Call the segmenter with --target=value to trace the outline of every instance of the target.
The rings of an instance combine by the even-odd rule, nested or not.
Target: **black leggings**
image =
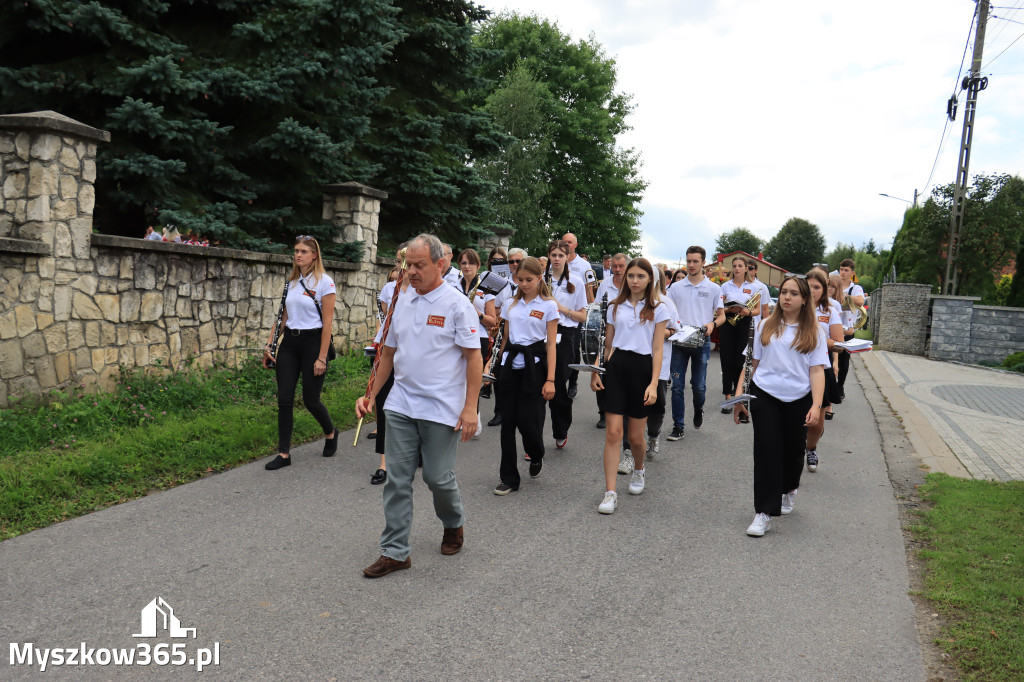
[[[385,454],[385,446],[386,418],[384,409],[384,405],[391,390],[394,384],[394,373],[392,372],[378,394],[375,400],[376,426],[375,452],[380,455]]]
[[[719,328],[720,357],[722,371],[723,395],[732,395],[736,390],[738,380],[744,364],[744,351],[748,342],[750,323],[751,318],[746,317],[740,319],[735,326],[726,324]]]
[[[314,376],[314,364],[320,354],[321,336],[320,330],[295,336],[286,328],[276,360],[276,376],[278,387],[278,426],[279,434],[278,453],[289,454],[293,425],[294,396],[300,373],[302,377],[303,390],[302,397],[305,406],[321,426],[325,434],[333,434],[334,428],[327,410],[320,398],[326,375]]]
[[[807,430],[804,420],[812,404],[812,397],[810,393],[792,402],[784,402],[765,392],[752,381],[751,392],[757,398],[750,401],[750,412],[754,434],[754,512],[777,516],[781,514],[781,495],[799,487],[802,469]]]
[[[850,354],[845,351],[839,351],[837,385],[838,390],[836,396],[837,400],[832,401],[837,404],[842,401],[840,399],[844,392],[845,381],[849,371],[850,361]],[[844,341],[849,341],[854,338],[854,334],[849,336],[844,335]]]
[[[578,352],[578,343],[574,342],[575,328],[559,326],[558,331],[561,335],[561,341],[556,347],[555,394],[549,404],[552,423],[552,434],[555,440],[560,440],[566,438],[572,423],[572,413],[573,401],[568,395],[567,381],[569,372],[567,365],[574,361],[574,350]]]

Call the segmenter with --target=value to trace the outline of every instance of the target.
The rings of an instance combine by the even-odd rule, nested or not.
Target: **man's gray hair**
[[[452,254],[453,254],[453,248],[451,244],[447,243],[443,243],[442,245],[444,250],[445,255]]]
[[[508,254],[508,258],[512,258],[514,256],[521,254],[524,258],[528,257],[527,251],[522,248],[517,247],[509,249]]]
[[[431,262],[437,263],[443,259],[445,255],[445,250],[444,245],[436,236],[429,234],[420,234],[409,242],[407,248],[412,248],[415,246],[423,246],[427,248]]]

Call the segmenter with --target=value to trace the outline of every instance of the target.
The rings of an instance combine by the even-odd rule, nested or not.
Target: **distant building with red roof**
[[[762,253],[755,255],[740,250],[724,254],[717,254],[715,259],[719,267],[725,270],[726,278],[731,277],[731,261],[734,256],[740,255],[756,261],[758,264],[757,278],[764,283],[777,288],[781,286],[784,277],[789,271],[765,260]]]

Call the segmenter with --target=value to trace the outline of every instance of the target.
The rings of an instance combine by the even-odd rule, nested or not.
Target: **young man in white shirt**
[[[617,253],[611,258],[610,271],[599,284],[595,300],[599,302],[603,300],[606,293],[609,303],[615,300],[624,284],[626,267],[629,261],[628,257],[623,253]],[[595,428],[603,429],[606,425],[604,406],[604,393],[599,391],[596,396],[599,412],[599,419]]]
[[[443,243],[444,255],[444,267],[442,268],[443,278],[445,282],[458,289],[461,289],[461,282],[460,284],[461,275],[460,270],[452,265],[453,255],[453,250],[451,244]]]
[[[694,407],[693,427],[699,429],[703,422],[703,410],[706,393],[706,373],[711,350],[710,334],[716,326],[720,327],[725,321],[720,287],[705,276],[703,269],[707,251],[701,246],[690,246],[686,253],[687,278],[677,282],[668,290],[667,295],[675,304],[681,325],[704,327],[707,337],[702,348],[673,347],[671,368],[673,429],[666,440],[677,441],[683,437],[685,428],[685,384],[687,364],[691,365],[691,384]]]
[[[864,306],[865,296],[863,288],[853,281],[855,270],[855,262],[851,259],[844,259],[839,266],[839,273],[842,289],[851,309]],[[833,402],[840,403],[845,397],[845,381],[849,371],[850,355],[847,351],[840,351],[838,358],[838,371],[837,380],[839,399]],[[843,328],[853,328],[852,314],[844,310]],[[855,335],[844,335],[844,342],[853,339]]]
[[[476,433],[477,405],[482,372],[477,312],[463,294],[444,283],[442,276],[444,256],[442,243],[433,235],[420,235],[409,243],[406,253],[407,274],[411,287],[393,313],[388,335],[379,350],[379,364],[370,396],[356,401],[356,416],[361,417],[373,409],[375,399],[393,368],[395,381],[384,407],[388,424],[385,447],[389,473],[382,495],[386,525],[380,540],[381,558],[363,570],[365,576],[374,579],[411,566],[409,539],[413,516],[413,483],[418,461],[422,455],[424,481],[432,492],[435,512],[444,525],[441,554],[457,554],[463,543],[464,512],[454,470],[458,440],[467,441]]]
[[[562,239],[568,245],[569,251],[566,265],[570,272],[580,277],[585,282],[586,300],[588,305],[595,300],[594,289],[597,283],[596,274],[588,261],[577,254],[578,241],[574,233],[566,233]],[[578,378],[579,372],[575,370],[569,370],[568,393],[570,399],[574,399],[578,392]],[[578,343],[570,362],[576,363],[580,362]]]

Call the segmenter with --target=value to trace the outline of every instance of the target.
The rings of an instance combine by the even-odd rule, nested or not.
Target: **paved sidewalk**
[[[933,471],[941,471],[954,476],[1002,480],[1024,480],[1024,375],[882,351],[873,351],[858,356],[902,421],[908,436],[923,462]]]
[[[604,491],[600,456],[605,432],[596,429],[595,396],[581,384],[567,449],[550,449],[540,478],[525,477],[520,490],[503,498],[491,494],[497,480],[499,428],[487,428],[480,440],[459,447],[457,473],[467,514],[466,545],[456,557],[440,555],[441,528],[422,482],[416,485],[411,569],[371,581],[360,572],[377,558],[382,525],[381,490],[368,481],[377,461],[366,439],[353,449],[348,431],[336,458],[323,459],[318,442],[293,449],[294,466],[267,473],[261,461],[0,543],[0,645],[32,643],[39,647],[133,648],[141,644],[184,643],[188,657],[219,642],[220,664],[204,670],[201,679],[258,680],[926,680],[896,503],[870,406],[858,381],[866,380],[863,368],[851,373],[836,419],[827,423],[818,472],[804,474],[793,514],[775,519],[765,538],[749,538],[743,532],[752,519],[752,431],[713,408],[720,386],[717,354],[712,354],[704,427],[694,431],[688,413],[686,438],[676,443],[662,442],[642,496],[628,495],[626,477],[619,477],[620,507],[611,517],[596,513]],[[3,680],[68,679],[195,679],[194,666],[52,666],[45,671],[0,659]],[[185,628],[197,628],[196,639],[141,638],[140,611],[159,595]]]

